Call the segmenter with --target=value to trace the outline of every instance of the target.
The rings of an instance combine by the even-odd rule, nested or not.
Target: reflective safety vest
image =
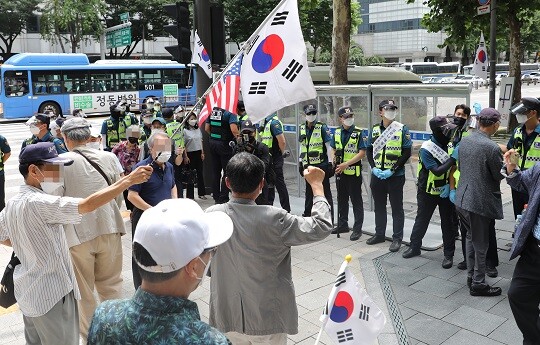
[[[456,163],[456,169],[453,175],[455,180],[455,188],[457,189],[460,177],[459,164],[457,160]],[[449,142],[448,147],[448,154],[451,156],[455,148],[453,143],[452,142],[453,140]],[[470,132],[468,131],[463,131],[461,137],[461,139],[470,135]]]
[[[347,162],[359,153],[358,144],[361,139],[361,130],[356,127],[344,147],[342,144],[341,137],[342,127],[340,127],[335,130],[334,137],[335,145],[337,151],[342,149],[343,153],[343,162]],[[361,166],[359,161],[356,166],[347,167],[342,173],[346,175],[360,176],[361,170]]]
[[[265,121],[264,131],[262,133],[261,138],[261,142],[264,144],[271,150],[273,145],[273,138],[274,140],[271,130],[271,124],[273,120],[277,120],[282,126],[282,124],[277,115],[275,115],[270,119]]]
[[[538,134],[533,142],[530,147],[528,151],[525,151],[525,144],[523,139],[522,126],[515,129],[514,136],[514,148],[519,154],[519,162],[518,164],[521,170],[525,170],[530,168],[534,166],[538,162],[540,162],[540,134]]]
[[[175,144],[175,148],[182,147],[182,149],[185,145],[184,144],[184,140],[183,131],[181,128],[181,123],[176,121],[172,121],[166,124],[166,132],[167,134]]]
[[[380,169],[384,170],[391,169],[402,155],[403,132],[402,128],[394,134],[390,140],[388,140],[385,146],[381,152],[374,158],[375,166]],[[381,134],[381,125],[377,125],[373,127],[372,134],[372,144]]]
[[[132,125],[132,121],[131,116],[126,116],[122,119],[118,119],[118,126],[116,129],[113,122],[110,118],[106,120],[107,131],[106,136],[107,143],[106,144],[107,147],[112,148],[114,145],[122,140],[126,140],[126,128]]]
[[[312,133],[310,137],[307,136],[306,125],[305,123],[300,126],[300,157],[302,161],[303,166],[314,165],[321,164],[324,160],[324,144],[322,128],[324,124],[320,122],[316,122],[313,129]]]
[[[420,180],[420,174],[427,174],[426,193],[433,195],[440,195],[444,186],[449,183],[449,171],[440,176],[437,176],[430,171],[425,168],[421,160],[421,156],[419,154],[419,160],[417,170],[418,171],[417,176]]]
[[[240,116],[239,114],[238,117],[239,122],[245,121],[248,120],[248,116],[246,112],[245,114]]]
[[[217,109],[212,111],[210,115],[210,138],[216,140],[222,141],[227,143],[234,139],[233,135],[231,131],[229,121],[225,121],[224,113],[226,110],[221,109]]]

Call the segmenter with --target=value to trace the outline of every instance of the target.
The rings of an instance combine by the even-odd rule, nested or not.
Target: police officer
[[[420,255],[422,240],[425,235],[435,208],[439,206],[444,252],[443,268],[447,269],[452,267],[455,247],[455,235],[451,225],[451,211],[453,206],[448,198],[450,193],[449,178],[449,171],[456,161],[448,155],[448,145],[457,125],[448,122],[446,117],[437,116],[428,121],[432,132],[431,139],[423,143],[419,153],[417,192],[417,213],[410,240],[410,247],[402,254],[403,258],[410,258]]]
[[[205,124],[205,130],[209,135],[209,142],[213,175],[212,178],[212,190],[215,203],[226,203],[229,199],[229,189],[226,187],[224,174],[226,165],[234,153],[229,143],[237,138],[239,134],[238,125],[238,120],[236,115],[228,111],[218,107],[214,107],[212,113],[208,117]]]
[[[174,152],[178,155],[182,155],[182,162],[187,158],[185,151],[185,145],[183,132],[182,127],[182,123],[175,120],[174,117],[174,113],[172,108],[164,108],[162,111],[162,116],[166,123],[166,132],[169,137],[172,141],[175,148]],[[173,164],[174,168],[177,191],[178,197],[183,197],[183,189],[182,176],[183,165],[177,165]]]
[[[150,97],[148,98],[147,98],[144,104],[145,109],[149,112],[153,114],[153,116],[157,117],[161,117],[162,115],[160,109],[160,103],[157,107],[155,106],[156,100],[153,99],[155,98]]]
[[[49,129],[50,122],[51,118],[44,114],[37,114],[31,117],[25,124],[29,126],[32,136],[24,141],[23,140],[22,147],[23,148],[30,144],[34,144],[40,142],[50,142],[54,143],[56,149],[59,154],[64,153],[68,151],[63,142],[64,141],[52,135]]]
[[[155,117],[152,113],[145,110],[143,110],[141,114],[141,135],[139,139],[139,143],[143,143],[144,142],[150,137],[152,128],[152,121],[153,123]]]
[[[283,130],[283,125],[276,113],[275,113],[266,117],[262,126],[263,130],[260,141],[268,147],[272,158],[271,168],[275,176],[275,188],[269,190],[269,195],[268,199],[269,205],[273,205],[275,198],[275,191],[277,188],[281,207],[288,212],[291,210],[287,188],[285,182],[283,170],[284,160],[284,153],[287,157],[288,153],[286,149],[286,139]]]
[[[521,102],[513,106],[510,111],[515,114],[519,125],[515,130],[507,145],[507,150],[514,149],[518,154],[519,159],[518,166],[522,171],[533,167],[535,163],[540,162],[540,100],[530,97],[521,98]],[[515,217],[522,213],[524,206],[528,201],[528,193],[520,192],[512,189],[513,208]]]
[[[111,151],[115,144],[116,144],[123,140],[127,140],[126,135],[126,129],[133,124],[138,124],[138,122],[134,115],[126,115],[127,103],[125,100],[120,100],[110,107],[110,115],[109,119],[104,120],[101,129],[101,133],[103,140],[104,150]]]
[[[384,100],[379,105],[379,114],[381,118],[381,122],[373,127],[368,142],[370,143],[367,152],[368,161],[372,169],[372,176],[370,185],[374,202],[375,216],[375,235],[365,242],[369,245],[384,242],[387,222],[387,215],[386,208],[388,195],[391,205],[393,225],[392,243],[388,249],[392,252],[397,252],[402,244],[404,223],[403,192],[405,181],[405,164],[411,155],[412,143],[408,127],[394,120],[398,109],[393,100]]]
[[[330,185],[330,178],[333,174],[332,163],[333,165],[332,150],[330,143],[332,139],[327,124],[317,121],[317,108],[315,104],[308,104],[303,107],[306,122],[301,124],[299,132],[300,149],[299,172],[303,177],[303,172],[309,165],[321,168],[325,173],[325,177],[323,181],[324,192],[325,196],[331,207],[332,217],[333,222],[333,200]],[[311,209],[313,205],[313,193],[310,185],[306,183],[305,194],[305,207],[302,216],[306,217],[311,215]]]
[[[244,102],[240,100],[237,105],[237,113],[240,123],[247,120],[248,118],[248,116],[246,112]]]
[[[270,168],[271,162],[271,158],[268,147],[262,143],[256,140],[256,127],[250,120],[242,121],[240,126],[241,130],[240,135],[235,146],[234,153],[235,154],[242,152],[247,152],[253,154],[263,161],[265,165],[265,179],[262,191],[255,201],[259,205],[268,205],[268,194],[269,188],[273,188],[274,180],[273,172]]]
[[[338,198],[338,223],[332,233],[345,233],[349,231],[348,222],[349,205],[348,204],[350,198],[352,203],[354,218],[353,232],[350,237],[351,242],[359,239],[362,233],[362,228],[364,216],[363,202],[361,185],[362,181],[361,170],[361,159],[365,156],[366,152],[367,137],[362,139],[362,130],[354,126],[354,113],[351,107],[346,106],[339,109],[338,114],[341,126],[335,130],[331,145],[334,150],[334,160]]]

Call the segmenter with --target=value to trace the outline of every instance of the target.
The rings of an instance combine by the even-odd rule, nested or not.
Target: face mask
[[[518,123],[523,124],[528,121],[528,118],[526,114],[516,114],[516,118],[518,122]]]
[[[140,141],[139,140],[138,138],[130,137],[129,136],[128,140],[130,144],[136,144]]]
[[[344,125],[349,127],[353,125],[354,123],[354,118],[351,117],[351,118],[344,119],[343,122]]]
[[[144,124],[151,124],[153,120],[153,118],[151,117],[144,117],[143,120]]]
[[[170,151],[162,151],[158,158],[157,156],[156,162],[164,163],[166,162],[170,159],[171,155],[172,155]]]
[[[196,278],[200,281],[199,282],[198,286],[202,285],[202,284],[204,280],[207,275],[208,271],[210,267],[211,258],[206,264],[199,256],[198,258],[205,266],[205,268],[203,272],[202,277],[198,277]]]
[[[118,111],[123,115],[126,111],[126,106],[124,105],[122,105],[118,107]]]
[[[316,119],[316,115],[306,115],[306,121],[310,123],[315,121]]]
[[[459,127],[463,127],[465,124],[467,120],[464,118],[459,117],[454,117],[453,122],[453,123]]]
[[[383,116],[389,120],[394,120],[396,118],[397,114],[397,112],[393,110],[385,110],[383,114]]]
[[[101,149],[100,148],[100,142],[88,142],[86,145],[86,147],[97,150]]]
[[[163,129],[159,128],[152,128],[151,133],[151,134],[158,133],[164,133],[165,131]]]
[[[31,133],[34,135],[38,135],[40,131],[39,127],[35,126],[36,125],[31,125],[30,128]]]
[[[195,119],[191,120],[189,120],[190,127],[191,126],[195,126],[197,124],[197,120]]]
[[[64,192],[64,185],[63,181],[40,181],[40,186],[43,192],[47,194],[59,196],[63,196]],[[43,179],[45,179],[44,175],[43,175],[40,170],[40,174],[42,175]]]

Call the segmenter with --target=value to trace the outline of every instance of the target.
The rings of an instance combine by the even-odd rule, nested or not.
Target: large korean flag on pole
[[[378,308],[349,269],[348,264],[352,258],[348,255],[343,263],[331,292],[326,306],[320,319],[323,323],[322,327],[334,344],[355,345],[372,345],[382,330],[386,322],[386,318],[382,311]]]
[[[212,67],[211,63],[210,58],[199,37],[197,31],[195,31],[194,38],[194,45],[192,57],[192,63],[198,64],[201,69],[205,72],[208,78],[212,79]]]
[[[488,55],[483,34],[483,31],[480,38],[480,42],[476,52],[475,59],[472,71],[474,75],[487,80],[488,72]]]
[[[297,0],[282,0],[249,39],[244,46],[244,56],[241,69],[241,91],[247,114],[254,123],[264,118],[268,115],[286,106],[317,97],[308,68],[306,47],[301,30],[298,13]]]

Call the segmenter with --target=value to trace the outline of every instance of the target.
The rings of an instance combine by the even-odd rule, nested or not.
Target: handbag
[[[13,276],[15,267],[21,263],[18,257],[13,252],[10,260],[6,268],[2,278],[0,282],[0,306],[4,308],[8,308],[15,304],[16,300],[14,294],[14,283]]]

